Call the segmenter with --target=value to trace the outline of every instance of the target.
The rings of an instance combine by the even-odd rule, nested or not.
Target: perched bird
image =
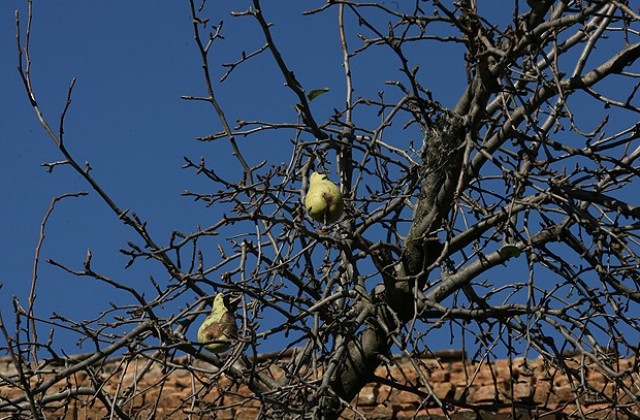
[[[204,321],[198,330],[198,341],[205,346],[205,348],[214,353],[220,353],[225,351],[231,346],[231,340],[236,336],[237,328],[233,314],[229,309],[229,302],[227,297],[222,293],[218,293],[215,297],[211,312]]]
[[[310,217],[319,222],[324,223],[332,223],[338,221],[342,215],[344,206],[342,195],[337,185],[330,181],[325,174],[313,172],[310,177],[309,183],[310,183],[309,189],[306,195],[305,204],[306,209]]]

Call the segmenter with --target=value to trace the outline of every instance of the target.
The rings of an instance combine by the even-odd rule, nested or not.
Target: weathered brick
[[[546,380],[536,380],[535,385],[534,400],[536,404],[543,404],[548,398],[552,386],[550,381]]]
[[[411,392],[405,392],[407,391],[401,392],[397,390],[391,393],[390,402],[395,406],[399,406],[408,404],[417,406],[423,402],[423,398],[416,394]],[[419,390],[424,392],[424,389]]]
[[[554,396],[556,401],[560,403],[568,402],[573,401],[576,397],[573,391],[572,387],[567,385],[562,387],[554,387]]]
[[[450,381],[451,377],[451,373],[446,370],[440,369],[441,370],[433,371],[430,376],[430,380],[435,383],[436,382],[446,382]]]
[[[530,411],[530,418],[538,418],[554,408],[570,416],[579,414],[575,399],[579,399],[583,413],[588,418],[627,418],[630,413],[620,411],[633,405],[633,401],[619,389],[620,382],[607,381],[606,377],[593,365],[581,365],[580,358],[566,360],[567,365],[575,369],[584,369],[588,383],[592,388],[618,400],[620,406],[614,407],[605,398],[587,390],[575,393],[565,373],[552,366],[545,365],[542,360],[513,359],[510,366],[508,360],[492,361],[491,365],[467,362],[427,359],[417,360],[419,373],[408,359],[398,358],[391,364],[378,368],[378,374],[383,377],[390,377],[404,386],[420,382],[421,375],[426,378],[435,395],[441,399],[452,399],[481,404],[493,402],[497,399],[535,405],[539,411]],[[111,397],[132,385],[135,391],[123,407],[131,418],[185,418],[255,418],[260,414],[261,402],[254,398],[246,385],[235,386],[213,366],[186,358],[172,361],[175,366],[197,367],[197,372],[180,368],[169,371],[160,364],[153,365],[139,383],[134,383],[141,368],[149,359],[132,360],[127,365],[119,360],[107,361],[102,370],[96,370],[100,378],[106,380],[101,389]],[[358,418],[362,415],[374,419],[443,417],[444,413],[433,401],[425,402],[423,396],[386,385],[372,383],[364,387],[352,404],[357,412],[343,418]],[[111,410],[101,401],[90,396],[81,396],[47,411],[47,417],[88,419],[108,416]],[[63,392],[71,388],[90,385],[87,373],[79,372],[70,378],[59,381],[49,392]],[[4,398],[16,398],[25,394],[20,387],[0,381],[0,394]],[[0,358],[0,374],[6,378],[16,373],[12,363],[8,358]],[[28,379],[33,386],[64,366],[51,365],[47,372]],[[614,367],[623,370],[633,367],[632,360],[619,360]],[[448,412],[460,418],[474,415],[472,410]],[[511,409],[502,408],[491,415],[500,417],[512,415]],[[284,370],[274,367],[268,374],[278,378]],[[621,377],[621,381],[630,386],[637,377]],[[529,413],[528,409],[521,413],[524,419]],[[317,378],[316,374],[310,374],[308,378]]]
[[[524,382],[518,382],[513,385],[513,400],[521,402],[532,402],[533,400],[535,389],[529,381]]]
[[[478,388],[475,392],[469,395],[468,402],[492,402],[498,399],[498,393],[496,387],[489,385],[485,385],[487,386],[482,386]]]
[[[373,385],[366,385],[360,392],[357,397],[357,406],[366,406],[377,405],[378,388]]]
[[[437,383],[432,386],[434,394],[440,399],[448,398],[452,398],[455,394],[456,389],[455,385],[449,382],[443,382],[441,383]]]

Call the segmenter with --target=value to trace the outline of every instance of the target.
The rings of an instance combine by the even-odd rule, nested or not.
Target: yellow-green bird
[[[338,186],[328,179],[326,175],[321,173],[313,172],[310,177],[309,182],[310,186],[305,199],[305,207],[310,217],[319,222],[324,223],[332,223],[338,221],[342,215],[344,206],[343,202],[343,198]]]
[[[220,353],[225,351],[231,346],[231,340],[235,338],[237,330],[235,319],[229,308],[228,298],[222,293],[218,293],[214,299],[213,306],[211,312],[204,321],[198,330],[198,340],[205,348],[214,353]]]

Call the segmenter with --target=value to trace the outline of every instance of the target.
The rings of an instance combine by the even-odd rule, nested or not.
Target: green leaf
[[[319,96],[330,91],[329,90],[328,88],[322,88],[320,89],[314,89],[310,91],[307,95],[307,98],[310,100],[308,101],[312,101],[315,99]]]
[[[522,251],[515,246],[511,245],[504,245],[498,252],[501,257],[506,260],[507,260],[514,257],[516,258],[520,256]]]

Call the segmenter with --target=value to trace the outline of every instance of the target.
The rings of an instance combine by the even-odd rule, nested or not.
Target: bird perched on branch
[[[204,321],[198,330],[198,340],[205,348],[214,353],[220,353],[225,351],[231,346],[231,341],[236,335],[237,329],[234,316],[230,309],[229,298],[222,293],[218,293],[214,299],[213,306],[211,312]]]
[[[310,185],[305,200],[305,207],[310,217],[319,222],[324,223],[332,223],[338,221],[342,215],[344,206],[342,195],[338,186],[328,179],[326,175],[321,173],[313,172],[310,177],[309,181]]]

